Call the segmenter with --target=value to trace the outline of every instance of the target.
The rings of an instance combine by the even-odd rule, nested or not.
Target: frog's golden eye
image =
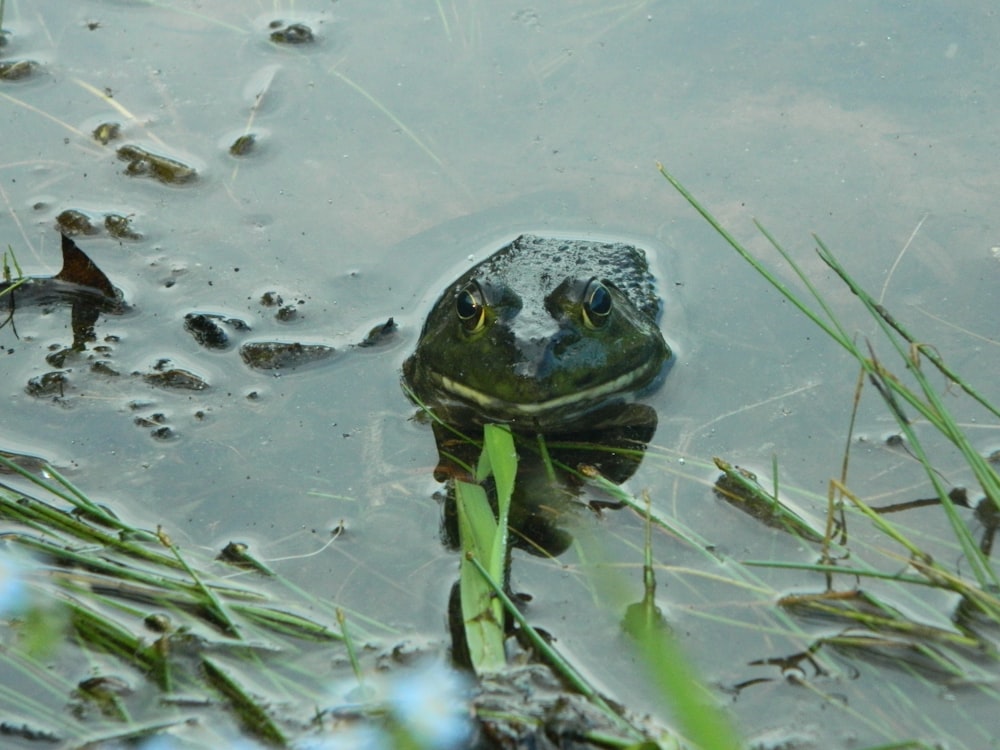
[[[481,331],[485,324],[486,307],[482,291],[476,282],[471,282],[459,292],[456,298],[456,313],[465,330],[470,333]]]
[[[595,329],[605,325],[612,311],[612,297],[608,288],[596,278],[590,280],[585,289],[582,300],[582,310],[583,318],[587,326]]]

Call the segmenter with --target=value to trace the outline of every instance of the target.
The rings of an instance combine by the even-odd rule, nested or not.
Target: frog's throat
[[[486,394],[441,374],[434,374],[441,388],[453,395],[486,411],[500,413],[514,417],[536,417],[554,410],[562,410],[579,405],[586,407],[612,396],[626,394],[633,389],[636,383],[648,384],[654,374],[648,366],[626,373],[614,379],[586,389],[541,401],[527,402],[518,402]]]

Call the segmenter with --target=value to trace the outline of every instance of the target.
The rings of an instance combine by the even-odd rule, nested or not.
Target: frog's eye
[[[584,290],[582,307],[584,322],[591,328],[600,328],[607,322],[612,310],[612,296],[607,287],[597,279],[591,279]]]
[[[456,298],[456,312],[465,330],[471,333],[479,332],[484,326],[486,309],[482,291],[476,282],[471,282],[459,292]]]

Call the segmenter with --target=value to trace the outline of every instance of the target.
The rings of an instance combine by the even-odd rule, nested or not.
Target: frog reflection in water
[[[415,353],[404,363],[404,385],[445,423],[466,430],[490,422],[508,423],[517,435],[543,435],[576,447],[552,453],[554,458],[568,466],[590,465],[618,484],[636,470],[642,451],[656,430],[656,412],[635,399],[659,385],[674,356],[656,324],[660,305],[643,251],[627,244],[521,236],[452,282],[433,307],[423,328]],[[530,538],[555,498],[576,495],[580,484],[568,476],[560,477],[562,494],[542,487],[544,472],[532,471],[529,451],[519,450],[521,464],[515,508],[521,508],[521,532]],[[474,462],[474,455],[464,454],[448,430],[434,426],[441,459],[436,476],[442,479],[453,473],[456,465],[450,458],[457,453],[463,461]],[[531,542],[555,554],[562,541],[535,539]],[[450,540],[448,513],[446,506],[445,531]],[[593,450],[580,449],[582,442],[591,442]]]

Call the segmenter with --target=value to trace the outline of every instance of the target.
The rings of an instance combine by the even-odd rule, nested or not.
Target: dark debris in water
[[[68,371],[62,370],[51,371],[42,375],[31,378],[26,387],[26,392],[33,397],[63,397],[69,384]]]
[[[387,321],[372,328],[361,342],[357,346],[361,348],[365,348],[374,347],[387,344],[391,341],[398,329],[397,325],[391,316]]]
[[[92,133],[94,139],[103,145],[107,145],[111,140],[116,140],[120,137],[121,129],[121,125],[116,122],[106,122],[97,126]]]
[[[283,322],[291,322],[297,319],[299,315],[298,308],[293,305],[286,305],[281,307],[276,311],[275,316],[276,320]]]
[[[108,377],[115,377],[120,376],[120,372],[114,369],[110,362],[106,360],[99,360],[92,363],[91,367],[91,371],[96,374]]]
[[[244,542],[229,541],[215,559],[241,569],[250,570],[269,576],[275,575],[270,569],[251,554],[249,546]]]
[[[299,315],[298,306],[305,305],[305,300],[300,299],[296,302],[286,304],[281,294],[275,291],[267,291],[261,295],[260,302],[260,306],[268,308],[277,308],[274,314],[275,319],[281,322],[286,323],[292,322],[298,319]]]
[[[137,415],[133,418],[133,422],[138,428],[148,429],[151,437],[158,440],[169,440],[177,437],[177,433],[170,425],[167,415],[160,411],[154,411],[146,415]],[[129,405],[130,410],[134,411],[152,408],[153,404],[149,403],[133,401]]]
[[[233,156],[240,157],[248,155],[256,147],[256,135],[252,133],[247,133],[237,138],[232,144],[229,149],[229,153]]]
[[[283,21],[277,20],[272,22],[269,26],[273,30],[270,35],[270,41],[281,44],[297,45],[311,43],[315,41],[314,35],[310,27],[302,23],[293,23],[285,25]]]
[[[147,176],[155,179],[165,184],[176,185],[186,184],[195,180],[197,176],[197,172],[195,168],[177,159],[156,154],[136,145],[128,144],[118,147],[117,155],[120,160],[128,162],[125,173],[131,176]]]
[[[227,327],[240,332],[247,332],[251,330],[249,325],[243,320],[210,313],[197,313],[193,312],[185,315],[184,327],[200,345],[206,348],[220,351],[229,349],[232,345]]]
[[[37,62],[29,60],[17,60],[15,61],[0,61],[0,80],[7,81],[21,80],[29,77],[36,73],[41,67]]]
[[[249,342],[240,347],[240,356],[249,367],[259,370],[272,370],[293,369],[325,360],[333,356],[336,350],[329,345],[277,342]]]
[[[102,218],[97,218],[82,210],[70,208],[63,211],[55,217],[56,227],[64,236],[91,236],[99,234],[102,226],[111,236],[121,240],[138,240],[142,238],[141,234],[132,228],[132,217],[111,212],[104,214]]]
[[[769,527],[797,535],[803,539],[814,542],[822,541],[822,535],[766,490],[759,482],[756,475],[747,469],[729,464],[717,457],[714,462],[723,473],[717,478],[714,488],[716,494],[731,505],[748,514]]]
[[[42,457],[29,454],[24,454],[11,452],[0,450],[0,456],[21,468],[32,473],[41,473],[50,462]],[[0,463],[0,475],[9,474],[14,472],[6,466]]]
[[[57,227],[62,234],[69,236],[88,235],[92,235],[96,234],[100,231],[91,216],[84,212],[76,209],[66,209],[56,216],[56,221]]]
[[[149,429],[151,437],[158,440],[168,440],[176,437],[176,433],[171,426],[167,424],[167,418],[165,414],[158,412],[147,417],[139,416],[134,419],[136,426]]]
[[[167,420],[166,415],[160,412],[156,412],[148,416],[137,416],[134,420],[135,424],[142,427],[152,427],[165,424]]]
[[[117,239],[134,240],[138,240],[142,238],[142,234],[132,229],[132,217],[115,214],[106,214],[104,220],[104,225],[109,234]]]
[[[198,375],[182,368],[170,367],[170,359],[161,359],[154,366],[152,371],[142,375],[143,381],[160,388],[202,391],[209,387],[208,382]]]
[[[588,737],[616,737],[621,731],[604,713],[582,696],[567,691],[546,666],[540,665],[525,665],[482,677],[478,695],[473,700],[483,746],[505,750],[519,750],[523,748],[591,750],[608,745]]]
[[[74,347],[66,347],[54,345],[45,358],[46,363],[52,367],[61,369],[67,367],[67,360],[75,358],[79,353]]]
[[[58,735],[48,729],[42,729],[34,727],[26,723],[19,724],[3,720],[0,724],[0,736],[14,737],[37,743],[45,743],[49,745],[58,743],[62,740]]]

